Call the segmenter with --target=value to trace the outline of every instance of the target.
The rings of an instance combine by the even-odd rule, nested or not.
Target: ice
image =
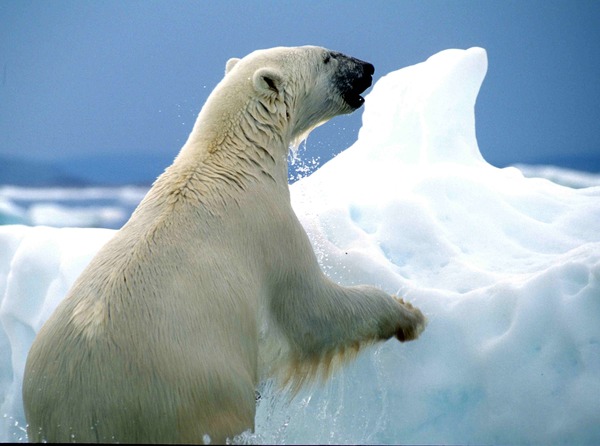
[[[123,225],[133,210],[149,189],[141,186],[111,187],[64,188],[56,187],[46,189],[10,186],[2,186],[0,190],[0,224],[13,224],[42,225],[58,227],[85,227],[118,228]]]
[[[324,272],[341,284],[370,283],[406,297],[425,311],[430,323],[420,339],[406,344],[390,341],[365,351],[356,361],[334,375],[326,385],[305,389],[291,401],[266,382],[260,386],[256,432],[238,437],[239,442],[284,443],[600,444],[600,193],[600,187],[570,188],[545,179],[525,177],[517,167],[498,169],[484,162],[476,142],[474,104],[488,65],[483,48],[439,52],[425,62],[391,73],[379,80],[366,99],[362,128],[356,143],[327,164],[291,186],[292,203],[312,242]],[[97,249],[113,234],[111,230],[0,226],[0,354],[3,366],[0,370],[0,441],[24,440],[22,407],[19,396],[24,361],[33,336]]]
[[[24,211],[10,201],[0,197],[0,225],[16,224],[25,223],[26,221],[26,217]]]
[[[600,174],[596,173],[583,172],[571,169],[548,165],[527,165],[517,164],[516,166],[526,177],[536,177],[548,179],[559,184],[575,188],[583,188],[587,187],[600,186]]]

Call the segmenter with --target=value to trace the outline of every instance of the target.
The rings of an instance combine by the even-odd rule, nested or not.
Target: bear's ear
[[[237,58],[231,58],[226,62],[225,74],[229,73],[234,67],[241,59]]]
[[[254,85],[257,91],[264,93],[270,94],[274,93],[279,94],[282,87],[283,77],[280,71],[269,67],[265,67],[258,70],[254,73],[253,80]]]

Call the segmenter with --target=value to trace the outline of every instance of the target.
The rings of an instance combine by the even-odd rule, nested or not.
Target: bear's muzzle
[[[340,64],[338,75],[336,78],[336,83],[343,99],[353,110],[358,109],[364,103],[364,99],[361,95],[364,91],[372,85],[372,77],[375,71],[374,66],[370,63],[338,53],[332,56],[339,60]]]

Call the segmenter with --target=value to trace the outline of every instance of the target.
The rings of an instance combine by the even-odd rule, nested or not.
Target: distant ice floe
[[[544,178],[564,186],[575,188],[583,188],[600,186],[600,174],[585,172],[548,165],[530,165],[518,164],[514,166],[519,169],[526,177],[531,177]]]
[[[148,188],[131,186],[121,187],[58,188],[33,188],[10,186],[0,186],[0,224],[23,224],[35,226],[40,225],[59,227],[93,227],[117,229],[127,221],[132,212],[147,192]]]
[[[313,244],[324,272],[342,284],[370,283],[401,295],[422,308],[430,323],[420,339],[405,345],[393,340],[367,350],[356,361],[334,375],[326,385],[305,389],[290,401],[267,382],[260,386],[256,432],[240,436],[236,441],[260,443],[469,444],[600,444],[600,187],[572,188],[539,178],[527,178],[519,168],[494,168],[482,158],[475,136],[474,104],[488,66],[483,48],[441,51],[422,63],[393,72],[378,81],[366,99],[362,128],[357,143],[309,176],[291,186],[292,203]],[[0,405],[0,441],[25,440],[20,390],[24,363],[30,343],[41,326],[95,252],[114,234],[105,229],[59,229],[43,227],[0,226],[0,361]]]

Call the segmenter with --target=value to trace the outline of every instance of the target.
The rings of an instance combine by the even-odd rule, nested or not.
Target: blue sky
[[[227,58],[244,55],[256,49],[275,46],[320,45],[372,62],[376,68],[375,80],[393,70],[419,62],[443,49],[482,46],[488,51],[489,69],[476,105],[477,137],[485,159],[500,166],[521,162],[551,162],[568,165],[576,157],[600,160],[600,2],[571,0],[515,1],[144,1],[48,1],[0,0],[0,155],[65,163],[99,155],[112,161],[118,171],[120,159],[156,160],[168,164],[183,144],[206,97],[221,78]],[[360,124],[360,112],[351,116],[339,117],[314,132],[308,140],[308,156],[320,156],[324,161],[353,143]],[[587,167],[597,171],[600,166],[589,161]]]

